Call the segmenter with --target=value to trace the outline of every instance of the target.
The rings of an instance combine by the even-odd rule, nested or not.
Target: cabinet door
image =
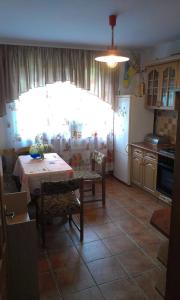
[[[144,189],[154,194],[156,190],[156,181],[157,167],[157,163],[156,161],[151,159],[146,156],[144,157],[143,166],[143,185]]]
[[[165,65],[161,67],[161,80],[160,85],[161,90],[160,95],[161,103],[161,107],[165,109],[173,109],[175,105],[175,92],[177,76],[177,62],[176,62],[169,64],[165,64]]]
[[[149,68],[147,76],[147,106],[150,107],[160,106],[158,102],[159,96],[158,98],[159,92],[159,68],[157,67],[153,67],[155,68]]]
[[[132,157],[132,161],[131,178],[132,182],[137,185],[142,186],[142,165],[143,161],[142,157],[138,156],[134,156]]]

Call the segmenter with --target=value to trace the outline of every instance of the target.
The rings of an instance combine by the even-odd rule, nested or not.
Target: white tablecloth
[[[47,153],[44,155],[44,159],[34,159],[29,155],[20,155],[17,160],[14,168],[13,175],[20,177],[21,187],[21,191],[28,191],[28,199],[30,202],[30,193],[33,193],[35,190],[40,189],[41,182],[45,181],[45,180],[49,181],[56,180],[61,180],[70,178],[73,174],[73,170],[58,154],[54,153]]]

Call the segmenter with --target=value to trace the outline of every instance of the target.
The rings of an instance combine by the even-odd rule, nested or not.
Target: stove
[[[167,157],[175,159],[175,148],[163,148],[165,149],[160,149],[159,154],[164,156],[168,156]]]
[[[175,148],[164,148],[159,151],[158,156],[157,176],[157,182],[156,189],[161,193],[169,197],[170,198],[172,198],[173,192],[174,173],[175,153]]]

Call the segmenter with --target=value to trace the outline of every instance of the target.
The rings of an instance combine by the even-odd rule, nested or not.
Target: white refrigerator
[[[114,169],[113,173],[116,178],[129,185],[130,185],[130,173],[131,165],[130,167],[131,160],[130,149],[131,149],[130,145],[135,142],[142,142],[146,134],[153,132],[154,112],[145,108],[145,99],[141,97],[138,97],[130,95],[123,95],[115,97],[114,125]]]

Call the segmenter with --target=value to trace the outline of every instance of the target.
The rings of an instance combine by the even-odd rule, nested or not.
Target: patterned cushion
[[[91,158],[94,159],[97,164],[102,164],[103,160],[105,157],[106,156],[102,153],[97,151],[95,151],[91,154]]]
[[[85,171],[74,171],[73,176],[75,178],[83,178],[85,180],[99,180],[97,179],[101,180],[102,178],[102,176],[94,171],[95,172],[91,171],[83,170]]]
[[[69,192],[64,194],[50,195],[45,195],[43,198],[44,210],[44,215],[49,215],[53,217],[67,215],[75,213],[78,213],[80,209],[80,203],[74,192]],[[40,211],[41,209],[41,198],[39,198],[38,200],[38,204]]]

